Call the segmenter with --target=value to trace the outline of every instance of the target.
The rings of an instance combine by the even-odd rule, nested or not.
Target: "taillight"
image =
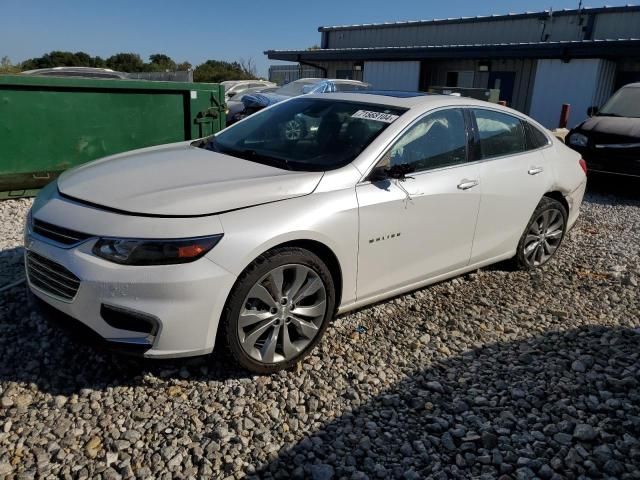
[[[583,171],[584,171],[585,175],[587,175],[587,167],[586,162],[582,157],[579,161],[579,164]]]

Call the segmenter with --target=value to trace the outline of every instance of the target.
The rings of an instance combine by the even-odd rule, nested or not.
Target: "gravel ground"
[[[583,216],[552,263],[533,273],[511,272],[499,266],[461,277],[336,319],[316,352],[294,371],[259,378],[233,369],[222,359],[152,363],[115,357],[75,344],[31,311],[23,285],[0,294],[0,478],[245,478],[479,478],[640,478],[640,333],[634,330],[640,326],[640,200],[590,193],[583,208]],[[29,201],[1,202],[1,271],[6,277],[20,260],[21,223]]]

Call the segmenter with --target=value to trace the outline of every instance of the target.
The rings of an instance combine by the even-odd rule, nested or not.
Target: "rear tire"
[[[335,290],[330,271],[321,259],[308,250],[295,247],[284,247],[272,250],[262,255],[249,265],[239,277],[226,303],[222,317],[218,337],[236,363],[248,370],[261,374],[268,374],[292,367],[310,353],[320,340],[334,312],[335,302]]]
[[[550,260],[560,246],[566,233],[568,212],[563,204],[557,200],[544,196],[537,206],[519,241],[514,262],[517,268],[523,270],[531,270],[542,266]]]

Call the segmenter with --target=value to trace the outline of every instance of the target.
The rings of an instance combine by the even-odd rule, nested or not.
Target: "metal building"
[[[295,80],[302,78],[324,78],[324,70],[318,68],[307,66],[300,64],[292,64],[290,65],[273,65],[269,67],[269,81],[279,85],[283,85]]]
[[[549,127],[556,127],[562,103],[572,103],[571,123],[576,124],[585,117],[587,107],[601,104],[621,85],[640,80],[640,6],[622,6],[472,17],[355,25],[320,27],[321,48],[314,50],[270,50],[264,53],[271,59],[297,62],[301,65],[320,69],[326,77],[364,80],[381,89],[424,90],[437,86],[500,89],[500,98],[516,109],[530,114]]]

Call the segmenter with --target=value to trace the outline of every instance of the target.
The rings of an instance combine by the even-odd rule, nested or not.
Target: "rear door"
[[[482,185],[482,197],[471,258],[471,263],[492,259],[514,250],[532,214],[542,197],[549,189],[552,183],[552,171],[543,153],[543,147],[549,145],[548,141],[536,144],[530,137],[529,128],[535,128],[519,118],[504,112],[490,109],[476,108],[471,110],[475,121],[474,127],[477,147],[473,151],[474,158],[478,160],[480,181]],[[545,140],[545,135],[539,132]]]
[[[478,181],[479,164],[468,164],[467,149],[468,136],[465,124],[466,114],[461,108],[449,108],[430,113],[419,119],[400,135],[380,163],[385,166],[409,164],[417,170],[404,181],[396,180],[364,181],[356,187],[359,206],[360,227],[357,295],[360,300],[374,296],[464,267],[469,261],[480,198],[481,187]]]

